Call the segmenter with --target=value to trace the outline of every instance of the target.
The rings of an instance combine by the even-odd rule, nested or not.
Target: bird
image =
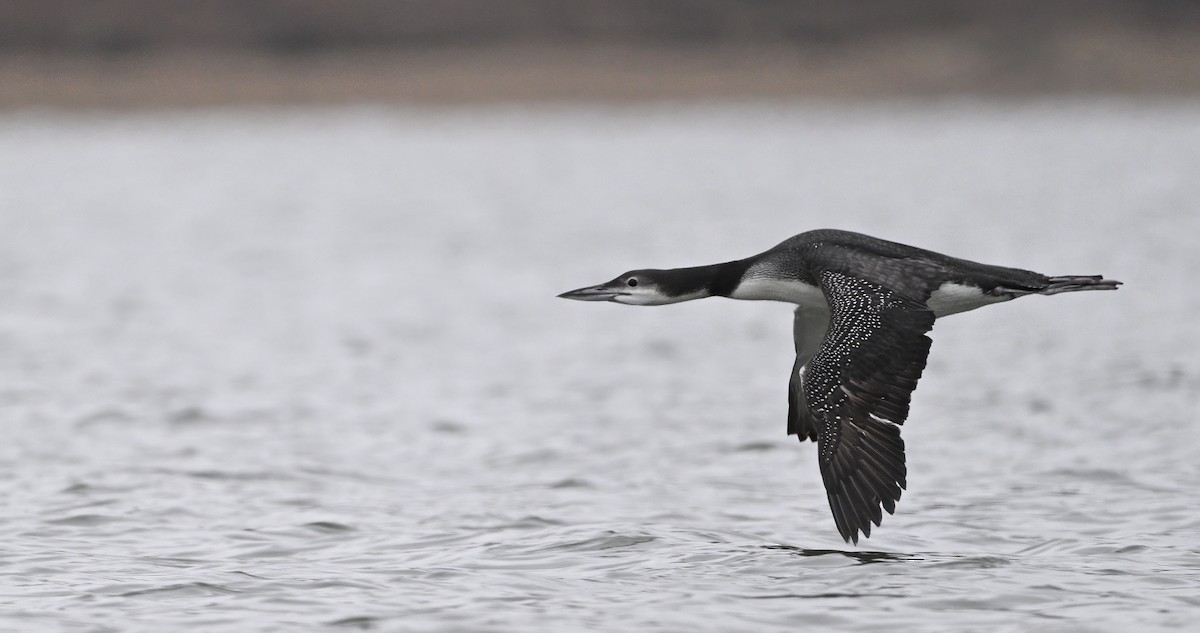
[[[907,471],[901,428],[908,416],[912,394],[925,368],[932,341],[928,335],[936,319],[1029,295],[1053,295],[1067,292],[1117,289],[1121,282],[1098,275],[1050,276],[1022,269],[984,264],[854,232],[832,229],[802,232],[755,256],[717,264],[670,269],[632,269],[607,282],[562,293],[559,298],[651,307],[719,296],[740,300],[771,300],[795,304],[793,327],[795,359],[789,382],[787,434],[816,443],[820,473],[837,530],[846,543],[870,537],[872,525],[880,527],[884,511],[892,515],[906,485]]]

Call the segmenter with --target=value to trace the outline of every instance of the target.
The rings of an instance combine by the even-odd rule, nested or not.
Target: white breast
[[[935,317],[941,317],[971,310],[991,304],[1009,300],[1013,296],[998,296],[985,294],[979,287],[975,286],[946,282],[934,291],[927,302],[928,307],[934,312]]]
[[[770,300],[786,302],[801,305],[825,305],[826,301],[823,293],[817,286],[793,279],[784,279],[762,276],[753,276],[753,268],[729,296],[734,299],[745,300]]]

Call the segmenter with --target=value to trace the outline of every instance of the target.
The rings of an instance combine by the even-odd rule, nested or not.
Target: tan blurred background
[[[441,103],[551,100],[782,97],[848,98],[894,96],[1069,94],[1200,94],[1200,2],[1188,0],[928,0],[802,1],[630,0],[115,0],[87,3],[76,0],[7,0],[0,4],[0,107],[141,107],[276,103]]]

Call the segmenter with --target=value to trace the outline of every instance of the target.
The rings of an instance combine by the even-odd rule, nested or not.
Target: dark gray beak
[[[613,301],[616,296],[628,294],[628,293],[616,290],[611,282],[604,284],[582,288],[562,293],[557,297],[562,298],[584,301]]]

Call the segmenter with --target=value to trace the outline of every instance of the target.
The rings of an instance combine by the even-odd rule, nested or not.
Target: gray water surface
[[[1200,103],[1069,101],[1016,103],[778,104],[429,110],[351,109],[118,114],[6,113],[0,117],[0,489],[0,629],[16,631],[272,631],[362,629],[393,631],[898,631],[1112,631],[1190,628],[1200,616],[1200,290]],[[784,435],[792,324],[788,305],[710,300],[652,309],[558,301],[553,295],[636,268],[693,265],[746,257],[798,232],[823,226],[857,230],[969,258],[1058,274],[1104,274],[1127,282],[1119,292],[1033,297],[942,320],[907,426],[909,486],[894,515],[856,548],[837,538],[812,447]]]

